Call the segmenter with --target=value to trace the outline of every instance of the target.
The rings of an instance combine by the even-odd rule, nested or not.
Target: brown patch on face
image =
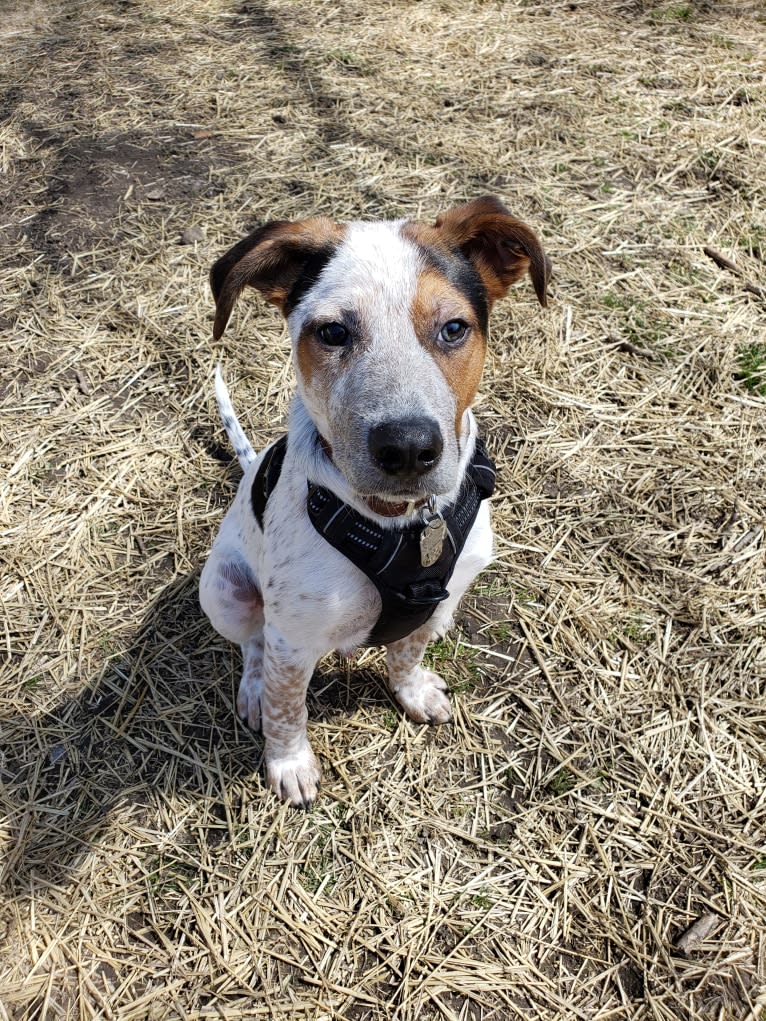
[[[311,322],[304,324],[299,336],[296,347],[297,367],[304,386],[318,394],[327,401],[333,384],[343,370],[343,366],[350,351],[341,351],[337,348],[323,346],[316,336],[316,324]]]
[[[326,366],[326,361],[323,357],[324,352],[320,348],[316,340],[313,326],[307,326],[301,332],[296,347],[296,353],[299,373],[306,387],[313,387],[316,379],[320,377]]]
[[[341,311],[336,309],[333,314],[306,321],[302,323],[295,348],[298,375],[303,387],[326,407],[330,400],[330,396],[336,383],[349,368],[355,357],[369,347],[370,337],[361,317],[349,309]],[[336,345],[324,343],[319,336],[322,326],[341,325],[347,330],[347,342]],[[328,443],[328,437],[323,437],[323,442]]]
[[[423,248],[444,247],[442,235],[434,225],[412,220],[404,223],[401,228],[401,235]]]
[[[252,286],[261,292],[265,299],[283,311],[302,274],[309,271],[313,262],[315,270],[331,257],[344,235],[346,228],[325,217],[315,217],[296,222],[278,221],[267,224],[235,245],[213,265],[210,276],[211,286],[216,302],[214,336],[217,340],[223,333],[238,295],[245,286]]]
[[[433,357],[456,398],[455,435],[460,438],[463,415],[474,399],[481,377],[486,350],[486,338],[466,297],[437,270],[429,267],[423,270],[419,276],[411,311],[414,328],[420,343]],[[444,324],[453,319],[461,319],[470,326],[470,332],[464,341],[452,347],[439,340],[439,333]]]

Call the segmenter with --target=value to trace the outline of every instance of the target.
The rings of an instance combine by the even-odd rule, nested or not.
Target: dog
[[[545,307],[550,264],[536,233],[490,196],[447,210],[432,224],[411,220],[338,223],[323,217],[268,223],[232,247],[213,265],[210,276],[215,303],[214,339],[221,338],[239,293],[248,285],[281,310],[288,323],[297,381],[286,437],[256,456],[238,421],[219,369],[216,373],[216,395],[222,421],[244,472],[236,497],[225,516],[200,577],[200,603],[216,631],[242,648],[243,668],[236,711],[254,729],[263,728],[266,783],[283,801],[308,808],[317,796],[321,772],[307,737],[306,691],[317,661],[333,649],[348,654],[360,646],[386,644],[389,691],[416,723],[442,724],[452,717],[444,679],[420,665],[428,642],[446,629],[464,592],[493,556],[488,500],[494,484],[494,468],[479,440],[471,405],[483,371],[490,309],[527,272],[541,305]]]

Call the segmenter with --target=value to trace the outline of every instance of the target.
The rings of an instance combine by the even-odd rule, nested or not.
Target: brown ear
[[[474,265],[481,277],[491,303],[503,297],[513,283],[529,272],[538,300],[544,308],[547,304],[547,285],[550,273],[550,263],[539,240],[530,227],[512,216],[502,203],[494,196],[486,196],[447,211],[437,218],[435,225],[447,245],[460,250]]]
[[[343,228],[327,218],[317,217],[299,221],[274,221],[260,228],[227,251],[213,266],[210,273],[210,283],[216,303],[216,313],[213,332],[216,340],[223,334],[237,297],[244,286],[252,286],[261,292],[267,301],[276,305],[286,314],[290,297],[302,276],[309,273],[315,281],[343,236]]]

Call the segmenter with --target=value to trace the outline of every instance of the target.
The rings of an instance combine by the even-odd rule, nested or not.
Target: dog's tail
[[[256,454],[251,444],[245,434],[235,413],[228,390],[222,376],[220,365],[217,365],[215,373],[215,392],[218,409],[224,427],[234,451],[243,470],[256,458]]]

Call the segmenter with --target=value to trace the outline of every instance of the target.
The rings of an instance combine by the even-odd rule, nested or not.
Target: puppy
[[[231,248],[212,266],[211,284],[216,303],[214,338],[222,336],[236,299],[246,285],[255,288],[287,317],[298,384],[286,436],[257,457],[239,425],[220,373],[215,381],[222,420],[245,473],[235,499],[224,519],[200,578],[200,603],[216,630],[242,647],[243,671],[236,706],[241,717],[264,733],[266,782],[281,799],[307,808],[316,797],[321,773],[307,737],[306,690],[318,659],[335,648],[347,653],[363,645],[386,644],[389,690],[415,722],[444,723],[452,717],[444,680],[420,664],[429,639],[445,630],[463,593],[492,557],[489,502],[495,471],[479,439],[471,408],[484,362],[490,308],[527,272],[543,307],[550,267],[538,237],[494,198],[486,197],[444,212],[433,224],[411,221],[338,223],[322,217],[267,224]]]

